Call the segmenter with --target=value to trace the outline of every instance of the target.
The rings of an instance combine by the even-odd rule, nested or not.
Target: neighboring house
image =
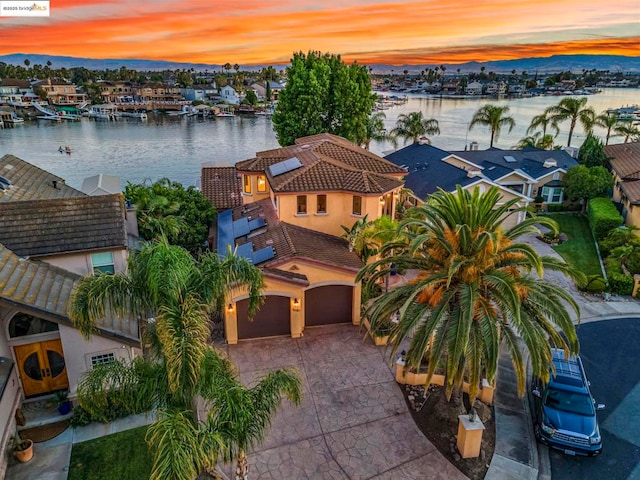
[[[87,95],[81,91],[76,85],[62,80],[54,79],[49,78],[49,79],[39,81],[31,85],[35,88],[36,86],[41,88],[47,93],[47,101],[56,105],[65,106],[76,106],[87,101]]]
[[[0,81],[0,103],[6,103],[14,105],[20,105],[25,102],[25,95],[29,94],[33,95],[30,82],[27,80],[5,78]]]
[[[237,249],[237,253],[250,259],[261,268],[265,276],[265,301],[252,324],[247,317],[247,292],[237,292],[229,299],[224,318],[227,343],[249,338],[277,335],[301,336],[306,327],[336,323],[360,323],[361,286],[354,278],[363,264],[344,239],[340,238],[343,225],[350,228],[356,221],[365,217],[372,221],[383,215],[394,216],[398,196],[406,170],[340,137],[327,134],[321,134],[298,139],[295,145],[257,153],[256,157],[235,164],[235,176],[228,168],[204,167],[202,174],[202,191],[219,210],[230,208],[218,214],[217,226],[210,241],[220,254],[225,255],[228,248]]]
[[[486,93],[490,95],[504,95],[507,91],[507,87],[508,85],[504,82],[501,81],[497,82],[494,81],[487,84],[486,89]]]
[[[577,164],[576,160],[564,151],[550,151],[531,148],[520,150],[502,150],[495,148],[482,151],[478,150],[457,152],[448,152],[426,144],[415,143],[384,157],[396,164],[408,168],[409,172],[405,180],[405,186],[412,191],[418,200],[422,201],[440,188],[453,193],[458,185],[471,190],[477,186],[482,190],[495,186],[499,188],[504,199],[518,198],[517,206],[527,206],[537,195],[541,195],[546,203],[562,203],[564,199],[562,181],[567,169]],[[509,216],[507,227],[524,220],[524,213]]]
[[[135,92],[134,84],[131,82],[122,82],[102,81],[97,83],[98,87],[100,90],[101,103],[106,104],[112,103],[116,104],[121,103],[133,103]]]
[[[84,276],[97,270],[114,273],[124,271],[127,258],[128,222],[124,199],[121,195],[88,196],[68,186],[60,178],[10,155],[5,155],[0,160],[0,176],[11,184],[2,181],[3,188],[0,192],[0,216],[2,223],[0,236],[0,479],[4,474],[9,439],[15,430],[15,412],[24,400],[68,388],[73,398],[81,375],[96,365],[116,359],[130,359],[141,354],[138,321],[105,318],[91,341],[86,341],[72,325],[68,313],[69,304],[78,281]]]
[[[120,193],[122,192],[121,184],[121,180],[119,176],[114,176],[101,173],[84,179],[80,190],[87,195],[104,195]]]
[[[635,226],[640,228],[640,142],[631,142],[627,143],[604,146],[604,150],[606,154],[610,159],[611,168],[614,178],[613,201],[622,204],[622,214],[625,220],[625,224]]]
[[[192,87],[180,88],[181,95],[187,100],[192,101],[205,101],[207,98],[207,89],[203,86],[196,87]]]
[[[482,94],[483,84],[477,81],[473,81],[468,84],[465,88],[465,94],[470,95],[480,95]]]
[[[262,100],[266,98],[267,90],[265,82],[254,82],[250,87],[255,91],[258,98]],[[271,100],[275,101],[278,97],[279,93],[284,89],[283,85],[277,82],[273,81],[268,81],[271,92]]]
[[[138,102],[153,103],[163,104],[164,103],[177,103],[183,100],[180,92],[180,88],[176,86],[170,86],[157,82],[151,82],[140,85],[134,85],[133,90],[134,100]]]
[[[225,85],[219,89],[219,97],[225,102],[229,104],[236,105],[240,105],[241,98],[239,94],[233,87],[229,85]]]

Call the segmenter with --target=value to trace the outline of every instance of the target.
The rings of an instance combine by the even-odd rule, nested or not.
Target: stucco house
[[[635,226],[640,228],[640,142],[630,142],[628,143],[604,146],[604,151],[609,158],[612,173],[614,178],[613,201],[622,205],[622,214],[626,224]]]
[[[258,99],[262,100],[266,99],[267,91],[267,82],[255,82],[250,86],[255,92],[258,98]],[[284,88],[284,86],[278,82],[272,81],[268,81],[269,87],[271,94],[271,100],[277,100],[279,94]]]
[[[219,89],[218,96],[225,102],[229,104],[235,105],[239,105],[241,100],[240,94],[230,85],[225,85]]]
[[[562,203],[564,199],[562,180],[568,168],[577,165],[577,161],[564,151],[550,151],[531,148],[520,150],[504,150],[493,148],[487,150],[455,151],[448,152],[427,144],[415,143],[384,157],[394,163],[407,168],[409,172],[405,180],[405,186],[412,191],[419,201],[423,201],[427,196],[441,188],[454,193],[457,184],[472,191],[477,185],[481,190],[497,186],[505,200],[518,198],[517,206],[528,206],[536,196],[541,195],[546,203]],[[509,217],[505,226],[510,226],[524,220],[524,212]]]
[[[77,283],[82,277],[96,271],[117,272],[125,270],[132,212],[127,212],[122,194],[89,196],[65,184],[63,179],[11,155],[4,155],[0,160],[0,216],[3,220],[0,237],[0,479],[5,473],[8,443],[15,430],[15,413],[24,401],[62,389],[68,389],[73,398],[81,375],[94,366],[117,358],[130,359],[141,354],[137,321],[118,321],[106,317],[91,341],[86,341],[72,325],[68,313],[68,306]]]
[[[255,158],[239,162],[234,166],[235,174],[227,168],[205,167],[202,174],[202,191],[219,209],[228,208],[220,213],[210,242],[223,256],[229,247],[261,268],[265,277],[265,301],[252,324],[248,321],[246,292],[236,292],[229,299],[224,314],[226,341],[233,344],[242,339],[278,335],[302,336],[305,327],[336,323],[360,323],[361,285],[354,279],[363,264],[343,238],[341,225],[349,227],[363,217],[373,220],[383,215],[394,216],[398,196],[406,170],[340,137],[328,134],[321,134],[298,139],[295,145],[257,153]]]

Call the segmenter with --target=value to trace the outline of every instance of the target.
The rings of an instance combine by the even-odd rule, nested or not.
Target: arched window
[[[17,313],[11,320],[9,324],[9,338],[15,338],[49,332],[59,331],[58,324],[36,317],[23,313]]]

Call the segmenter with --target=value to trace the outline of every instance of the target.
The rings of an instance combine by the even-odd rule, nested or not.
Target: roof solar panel
[[[263,262],[274,258],[275,253],[272,247],[266,247],[253,252],[253,264],[256,265]]]
[[[296,156],[269,166],[269,171],[273,177],[292,171],[303,166],[300,160]]]
[[[248,227],[250,231],[256,230],[257,229],[265,225],[266,224],[264,218],[260,217],[257,218],[252,220],[248,222]]]
[[[233,228],[232,211],[228,210],[218,214],[218,226],[217,251],[220,256],[226,256],[227,246],[234,246]]]
[[[250,230],[248,219],[245,217],[240,218],[240,219],[233,222],[233,235],[235,239],[248,234]]]
[[[236,253],[237,255],[251,260],[252,259],[253,251],[253,246],[252,242],[248,242],[237,247]]]

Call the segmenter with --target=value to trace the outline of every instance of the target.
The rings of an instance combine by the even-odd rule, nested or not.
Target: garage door
[[[352,320],[353,287],[341,285],[332,285],[313,288],[305,291],[305,322],[306,326],[311,326],[353,322]]]
[[[261,305],[260,309],[255,315],[253,321],[249,321],[248,316],[248,310],[249,300],[247,299],[237,302],[238,334],[238,339],[246,339],[290,334],[290,299],[287,297],[270,295],[265,297],[265,302]]]

